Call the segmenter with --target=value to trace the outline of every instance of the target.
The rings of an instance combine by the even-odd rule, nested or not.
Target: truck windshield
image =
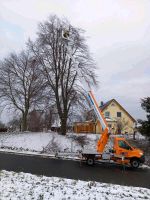
[[[118,141],[118,145],[121,149],[122,148],[129,150],[133,150],[132,149],[125,141],[121,140]]]

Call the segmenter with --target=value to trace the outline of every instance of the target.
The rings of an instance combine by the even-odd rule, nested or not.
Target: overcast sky
[[[47,19],[50,14],[55,14],[61,17],[67,17],[73,26],[83,28],[86,32],[87,41],[91,52],[97,64],[100,85],[98,89],[94,92],[98,101],[106,101],[115,98],[134,118],[145,118],[145,114],[140,107],[140,99],[150,95],[150,0],[0,0],[0,59],[4,58],[10,51],[19,51],[23,49],[28,38],[34,39],[36,36],[37,28],[37,24]]]

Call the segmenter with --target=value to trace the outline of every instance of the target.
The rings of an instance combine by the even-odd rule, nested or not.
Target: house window
[[[117,117],[121,117],[121,112],[117,112]]]
[[[105,117],[108,117],[109,119],[110,115],[110,112],[106,111],[108,112],[105,112]]]

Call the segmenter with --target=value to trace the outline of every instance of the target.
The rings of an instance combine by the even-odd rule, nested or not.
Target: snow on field
[[[52,135],[48,133],[37,133],[26,132],[22,133],[10,133],[8,136],[7,133],[3,134],[0,134],[0,146],[12,147],[28,149],[32,150],[41,151],[44,146],[46,146],[51,139]]]
[[[1,183],[0,192],[1,196],[0,197],[1,200],[31,200],[31,199],[38,200],[65,200],[69,199],[74,200],[102,200],[106,199],[117,200],[136,200],[149,199],[150,195],[150,190],[145,188],[123,186],[103,183],[93,182],[88,182],[77,180],[65,179],[63,178],[49,177],[32,175],[27,173],[22,173],[24,172],[18,173],[5,171],[0,171],[0,185]]]
[[[46,132],[48,133],[42,132],[24,132],[22,133],[10,133],[0,134],[0,148],[5,148],[5,149],[9,148],[14,149],[20,149],[30,151],[36,151],[40,152],[44,151],[49,152],[61,151],[70,152],[76,152],[82,149],[83,147],[86,148],[91,147],[89,148],[95,149],[96,145],[97,137],[97,135],[93,134],[85,135],[85,134],[76,136],[78,135],[71,133],[65,136],[63,136],[57,133],[53,132]],[[84,140],[85,142],[82,147],[82,141]],[[80,136],[81,140],[79,142],[78,139]],[[84,139],[81,138],[83,135]]]

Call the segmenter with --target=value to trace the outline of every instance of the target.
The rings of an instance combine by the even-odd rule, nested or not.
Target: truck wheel
[[[139,167],[140,163],[140,161],[139,160],[135,158],[136,159],[131,159],[130,163],[132,168],[136,169],[137,168]]]
[[[86,161],[87,163],[87,165],[92,166],[94,165],[94,158],[90,157],[88,157]]]

